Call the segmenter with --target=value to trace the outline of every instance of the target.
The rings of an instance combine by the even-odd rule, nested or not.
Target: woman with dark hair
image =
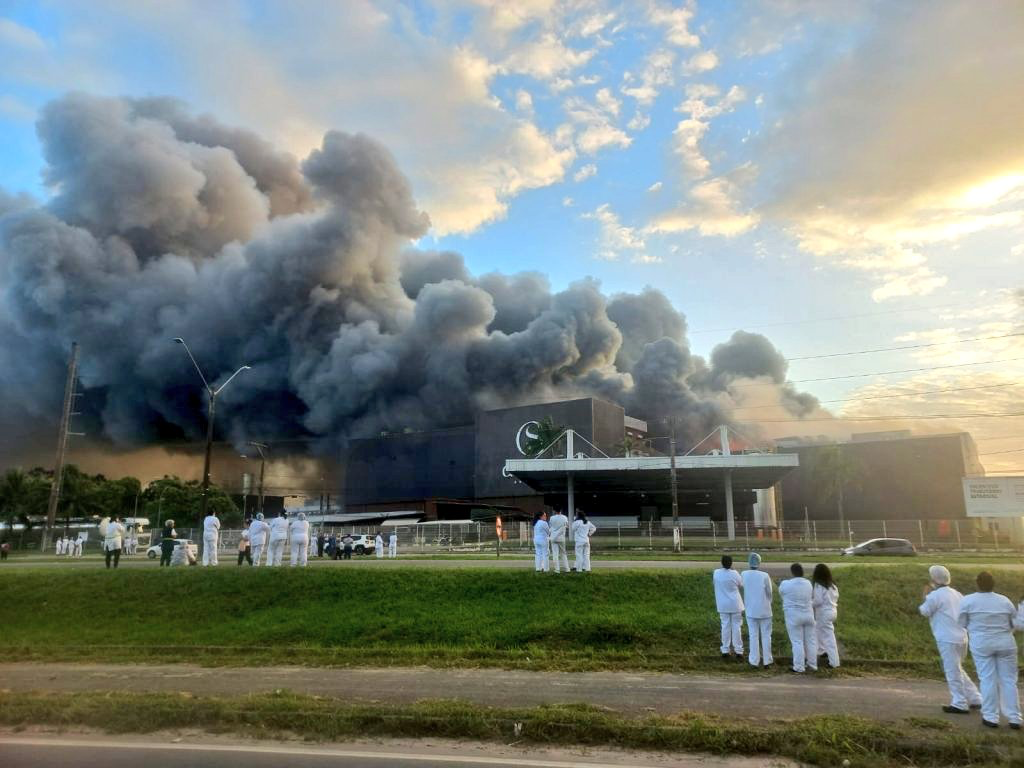
[[[547,510],[541,512],[535,517],[534,524],[535,572],[547,572],[549,565],[549,552],[550,530],[547,520]]]
[[[837,615],[837,607],[839,592],[835,584],[829,567],[823,563],[818,563],[815,568],[812,577],[813,591],[812,600],[819,657],[827,657],[827,663],[832,668],[838,668],[840,664],[834,626]]]

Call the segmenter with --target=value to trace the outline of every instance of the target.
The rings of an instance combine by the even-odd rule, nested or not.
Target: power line
[[[745,324],[742,328],[767,328],[801,324],[825,322],[887,315],[947,308],[960,306],[975,305],[977,301],[970,301],[922,307],[886,310],[874,312],[814,318],[809,318],[798,320],[780,321],[750,325]],[[724,332],[743,329],[737,326],[694,330],[687,331],[689,335],[718,332]]]
[[[890,375],[908,373],[917,373],[937,370],[1022,361],[1024,357],[1012,358],[978,362],[933,366],[910,369],[871,372],[865,373],[792,380],[788,380],[784,383],[792,384],[831,381],[855,378],[864,378],[874,376]],[[735,388],[762,387],[772,387],[779,386],[774,382],[750,382],[752,383],[731,385]]]
[[[824,404],[886,399],[956,392],[972,391],[1020,386],[1018,382],[971,387],[951,388],[896,394],[827,400],[818,401]],[[768,405],[748,406],[741,406],[725,411],[730,412],[738,410],[759,409],[779,407],[777,403]]]
[[[914,416],[888,416],[866,417],[857,416],[847,417],[838,416],[830,418],[786,419],[740,419],[746,423],[800,423],[823,422],[876,421],[907,421],[941,419],[996,418],[1019,417],[1024,415],[1024,411],[1019,412],[997,413],[984,412],[978,413],[944,414],[925,414]]]
[[[988,340],[1016,337],[1024,336],[1024,332],[1015,332],[1015,333],[978,337],[942,342],[937,342],[891,347],[832,353],[786,358],[787,362],[839,357],[893,351],[917,349]]]

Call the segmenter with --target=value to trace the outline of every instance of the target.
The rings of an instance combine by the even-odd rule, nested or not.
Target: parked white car
[[[175,548],[183,547],[187,547],[191,560],[197,560],[199,552],[197,544],[190,540],[182,539],[175,539]],[[158,543],[147,548],[147,558],[154,559],[160,557],[161,553],[161,545]]]

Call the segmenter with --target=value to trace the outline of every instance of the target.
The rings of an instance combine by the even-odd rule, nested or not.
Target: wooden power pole
[[[46,523],[42,540],[42,548],[44,552],[49,549],[61,493],[65,457],[74,397],[78,358],[78,343],[73,341],[68,366],[62,414],[60,424],[54,472],[49,498]]]

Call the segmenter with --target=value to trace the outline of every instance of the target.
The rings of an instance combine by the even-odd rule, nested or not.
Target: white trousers
[[[978,689],[963,668],[962,663],[966,655],[968,646],[966,641],[962,643],[936,642],[950,694],[950,705],[962,709],[967,709],[973,705],[980,705],[982,700]]]
[[[549,567],[549,551],[548,542],[535,540],[535,569],[538,573],[542,571],[547,572]]]
[[[984,720],[995,723],[999,722],[1000,709],[1010,723],[1022,723],[1017,684],[1018,672],[1018,663],[1016,650],[1007,650],[989,654],[979,654],[972,651],[972,655],[979,677],[982,701],[982,716]]]
[[[553,562],[553,566],[554,572],[559,573],[563,570],[569,573],[569,565],[565,539],[559,541],[551,540],[551,555]]]
[[[389,540],[388,549],[388,558],[395,558],[397,555],[397,542],[392,544]]]
[[[589,539],[577,540],[575,543],[575,568],[577,572],[591,572],[590,551],[591,547]]]
[[[303,536],[301,537],[293,537],[290,542],[290,565],[293,567],[298,565],[306,568],[308,560],[308,537]]]
[[[377,558],[383,558],[384,556],[384,552],[383,545],[375,547],[375,553]]]
[[[280,566],[282,563],[286,539],[282,538],[270,539],[267,557],[267,566]]]
[[[252,566],[261,566],[261,559],[264,553],[265,545],[263,540],[258,541],[254,540],[250,543],[252,562]]]
[[[798,672],[804,672],[809,666],[814,672],[817,668],[817,647],[813,615],[808,613],[786,617],[786,625],[792,649],[793,669]]]
[[[218,566],[218,536],[215,532],[214,534],[204,534],[203,541],[203,549],[202,562],[203,566],[211,565]]]
[[[748,662],[755,667],[764,664],[769,665],[774,663],[772,652],[772,617],[762,618],[754,618],[747,615],[749,651]]]
[[[818,611],[815,615],[815,630],[817,650],[817,655],[827,654],[829,664],[834,668],[838,668],[840,664],[838,648],[835,633],[834,623],[836,618],[836,611],[825,609]]]
[[[730,647],[738,654],[743,655],[742,622],[743,613],[720,613],[721,631],[721,653],[726,654],[730,652]]]

